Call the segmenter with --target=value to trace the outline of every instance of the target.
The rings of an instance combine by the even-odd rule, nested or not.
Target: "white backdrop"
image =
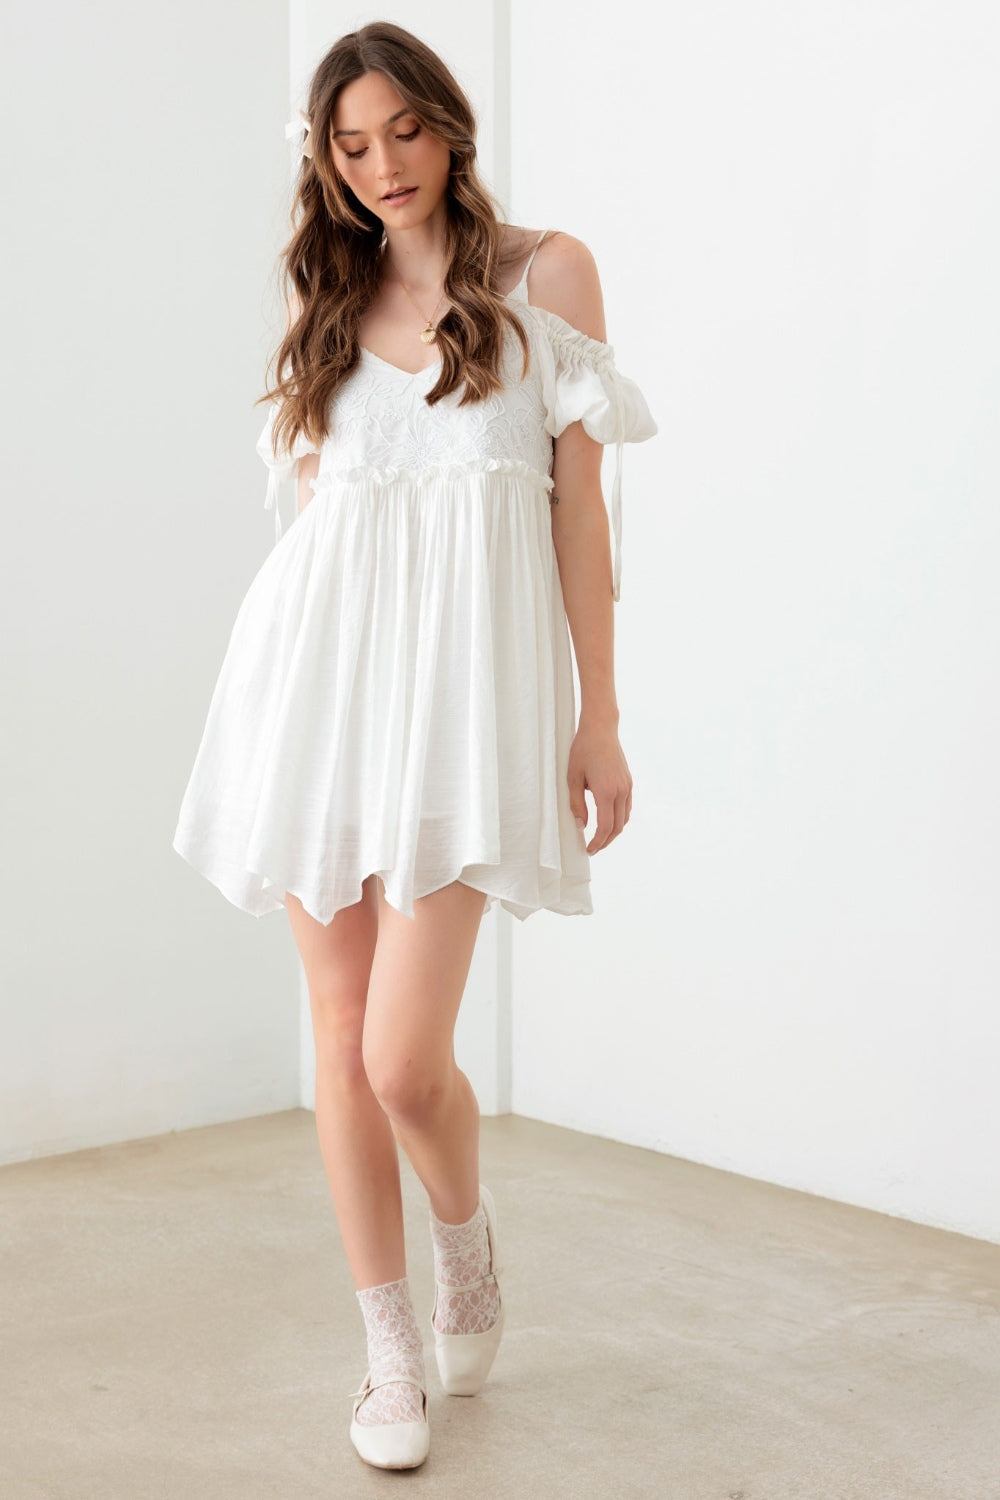
[[[457,1040],[482,1102],[927,1222],[1000,1240],[995,1180],[998,954],[996,503],[999,209],[993,163],[1000,22],[988,4],[710,4],[669,8],[655,37],[637,0],[607,7],[514,1],[472,11],[445,0],[394,14],[444,53],[484,116],[483,163],[517,223],[571,230],[596,252],[619,366],[643,385],[662,435],[625,453],[625,568],[617,622],[622,735],[636,778],[635,816],[625,837],[594,861],[595,917],[487,920]],[[295,952],[282,917],[254,924],[170,850],[176,810],[237,605],[270,543],[253,407],[277,323],[269,277],[284,234],[289,161],[281,127],[325,45],[371,15],[294,1],[137,12],[106,0],[86,9],[20,2],[4,12],[2,105],[9,144],[30,119],[29,144],[6,159],[5,426],[11,547],[4,549],[5,834],[0,1161],[277,1109],[310,1099],[310,1048]]]
[[[518,221],[569,229],[591,245],[604,275],[609,331],[621,367],[646,388],[661,436],[626,453],[623,597],[617,615],[622,734],[637,786],[628,833],[594,863],[595,918],[570,924],[542,915],[514,934],[514,1111],[925,1222],[1000,1240],[998,1041],[1000,1018],[998,638],[998,456],[1000,17],[989,3],[709,3],[668,7],[655,37],[639,0],[615,6],[546,0],[547,34],[558,38],[559,88],[549,86],[555,50],[538,44],[538,5],[513,0],[512,208]]]
[[[279,921],[258,923],[235,910],[170,848],[178,809],[236,609],[273,536],[255,442],[264,418],[251,404],[263,388],[271,264],[284,234],[288,29],[286,7],[267,0],[143,7],[107,0],[81,7],[54,0],[18,0],[3,7],[0,37],[2,136],[5,540],[0,555],[3,626],[3,942],[0,948],[0,1162],[292,1107],[299,1097],[295,956]]]

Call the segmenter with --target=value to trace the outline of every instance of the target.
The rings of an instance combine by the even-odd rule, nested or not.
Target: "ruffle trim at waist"
[[[361,465],[337,467],[323,471],[315,478],[309,480],[309,485],[314,492],[340,484],[372,483],[382,486],[403,483],[413,487],[444,481],[461,480],[496,474],[526,481],[549,493],[555,487],[552,477],[539,471],[524,460],[455,461],[425,466],[385,466]]]

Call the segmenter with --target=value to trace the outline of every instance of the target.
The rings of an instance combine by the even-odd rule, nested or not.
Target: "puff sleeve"
[[[256,452],[269,469],[264,509],[273,509],[275,524],[275,543],[279,540],[282,532],[279,502],[282,482],[296,480],[298,461],[302,456],[320,451],[300,433],[293,444],[290,453],[283,449],[279,452],[275,451],[273,430],[278,407],[275,402],[269,409],[267,419],[256,445]]]
[[[647,440],[658,433],[658,427],[637,384],[617,371],[612,347],[579,331],[553,313],[546,313],[547,336],[540,340],[543,361],[542,382],[546,431],[555,439],[574,421],[580,420],[587,434],[600,443],[616,445],[616,461],[610,508],[613,537],[613,585],[615,602],[620,599],[622,520],[622,444]]]

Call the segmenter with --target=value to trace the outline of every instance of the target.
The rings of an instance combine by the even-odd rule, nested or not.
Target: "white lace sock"
[[[490,1262],[486,1216],[481,1201],[474,1215],[463,1224],[452,1225],[439,1220],[431,1208],[430,1217],[436,1280],[448,1286],[464,1286],[489,1274]],[[490,1281],[483,1287],[471,1291],[459,1292],[438,1291],[434,1327],[443,1334],[471,1334],[484,1332],[496,1322],[500,1309],[499,1293],[495,1282]]]
[[[402,1280],[356,1291],[366,1325],[369,1371],[372,1383],[393,1374],[405,1374],[419,1381],[426,1390],[426,1380],[422,1340],[413,1308],[408,1280],[405,1276]],[[380,1425],[424,1420],[422,1392],[407,1382],[393,1382],[377,1388],[360,1404],[356,1419],[359,1425]]]

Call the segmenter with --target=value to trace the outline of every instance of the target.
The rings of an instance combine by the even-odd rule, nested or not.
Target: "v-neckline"
[[[441,356],[426,366],[417,371],[408,371],[376,354],[366,346],[358,344],[361,354],[373,360],[407,379],[415,379],[429,371],[439,369],[442,363]],[[519,291],[526,278],[523,275],[521,280],[507,293],[501,294],[505,300],[521,300],[514,297],[515,293]]]
[[[441,356],[434,361],[417,371],[408,371],[381,357],[365,346],[359,345],[361,354],[373,360],[396,373],[409,379],[414,379],[430,370],[435,370],[441,366]]]

